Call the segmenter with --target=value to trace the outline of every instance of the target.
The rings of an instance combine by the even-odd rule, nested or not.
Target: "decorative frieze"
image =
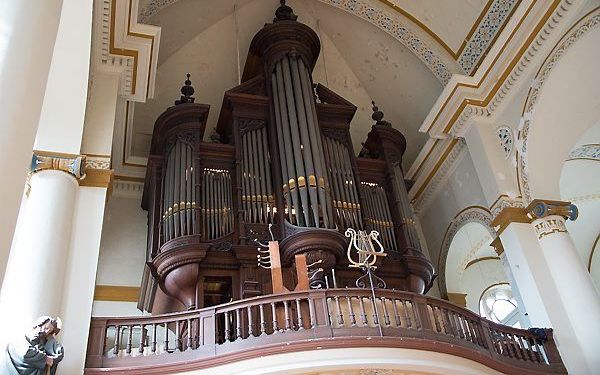
[[[536,220],[532,222],[532,223],[539,240],[546,236],[555,233],[566,233],[567,229],[565,224],[565,220],[562,216],[556,215],[550,215]]]
[[[495,219],[504,209],[508,207],[519,208],[525,208],[525,204],[522,197],[510,197],[507,195],[502,195],[491,205],[490,210]]]
[[[468,74],[472,74],[487,51],[500,32],[512,13],[516,8],[520,1],[516,0],[495,0],[488,9],[484,16],[469,40],[465,48],[459,57],[458,62],[462,69]]]
[[[71,175],[78,180],[85,178],[86,174],[86,157],[81,155],[71,155],[43,152],[34,152],[32,159],[30,170],[32,174],[45,170],[56,170],[65,172]]]
[[[600,144],[586,144],[578,147],[572,150],[567,157],[566,161],[579,160],[589,160],[600,161]]]

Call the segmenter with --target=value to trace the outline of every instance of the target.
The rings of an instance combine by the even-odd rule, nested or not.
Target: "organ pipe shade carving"
[[[323,152],[323,146],[317,116],[310,72],[304,61],[292,52],[275,63],[271,76],[271,87],[275,114],[277,137],[281,162],[282,188],[285,201],[285,212],[287,220],[296,226],[307,227],[334,228],[332,200],[328,190],[327,178]]]
[[[161,243],[164,243],[172,239],[183,236],[198,234],[196,222],[196,174],[193,163],[193,149],[191,145],[178,138],[168,153],[163,181],[163,201],[162,230]]]
[[[385,249],[393,252],[398,250],[397,242],[394,231],[394,226],[386,193],[382,186],[376,183],[366,182],[361,182],[361,193],[363,200],[363,205],[366,218],[365,219],[368,229],[379,231],[381,237],[381,241]]]

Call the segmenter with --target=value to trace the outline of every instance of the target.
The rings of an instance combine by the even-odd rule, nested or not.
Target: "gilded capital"
[[[557,201],[534,199],[525,210],[528,216],[532,219],[538,219],[553,215],[560,216],[565,219],[576,220],[578,216],[578,210],[576,206],[570,202]]]
[[[546,236],[555,233],[566,233],[567,229],[565,223],[565,218],[559,215],[550,215],[534,220],[532,223],[539,240]]]
[[[30,173],[34,174],[44,170],[56,170],[65,172],[73,176],[78,180],[85,178],[86,174],[86,157],[81,155],[72,155],[38,151],[34,151],[31,162]]]

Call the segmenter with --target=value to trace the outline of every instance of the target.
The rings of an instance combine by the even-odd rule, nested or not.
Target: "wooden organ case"
[[[282,267],[291,270],[296,254],[305,254],[307,263],[319,261],[323,271],[318,274],[312,286],[325,287],[324,278],[335,268],[337,287],[353,287],[360,273],[347,267],[345,229],[378,230],[388,256],[379,266],[377,274],[386,280],[388,288],[424,293],[432,284],[433,268],[420,249],[401,164],[406,145],[404,136],[383,119],[383,113],[374,107],[374,124],[358,157],[356,157],[348,129],[357,107],[323,85],[312,83],[312,72],[320,51],[320,42],[315,32],[297,20],[291,8],[282,2],[272,23],[265,25],[253,38],[243,73],[242,84],[225,93],[217,126],[218,142],[202,142],[210,106],[195,103],[189,75],[182,90],[183,95],[156,120],[146,174],[142,206],[148,213],[147,266],[144,273],[139,308],[156,313],[195,309],[272,292],[269,272],[257,265],[256,239],[263,241],[270,239],[269,224],[279,243]],[[284,271],[284,282],[293,290],[295,273]]]

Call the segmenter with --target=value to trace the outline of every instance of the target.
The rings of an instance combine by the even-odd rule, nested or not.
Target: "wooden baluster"
[[[260,326],[261,336],[266,334],[266,325],[264,309],[263,303],[259,305],[260,321]]]
[[[372,313],[374,325],[379,325],[379,321],[378,312],[376,305],[376,299],[373,297],[371,296],[367,298],[371,301],[372,307]]]
[[[310,319],[311,329],[312,329],[316,328],[317,324],[317,318],[315,308],[314,300],[309,296],[308,301],[309,305],[309,309]]]
[[[129,356],[131,354],[132,346],[132,325],[128,325],[127,327],[128,331],[128,335],[126,347],[126,352]]]
[[[194,331],[195,335],[195,349],[197,349],[201,344],[201,339],[200,335],[201,329],[202,319],[199,315],[195,320],[196,322]]]
[[[273,333],[278,333],[279,331],[278,324],[277,320],[276,307],[274,302],[271,302],[272,316],[272,323]]]
[[[182,342],[181,338],[180,321],[178,320],[176,320],[176,348],[174,349],[181,351]]]
[[[119,351],[120,341],[120,335],[121,327],[117,325],[115,327],[115,340],[113,352],[114,355],[118,355]]]
[[[289,312],[288,301],[286,300],[283,301],[284,306],[285,324],[285,330],[287,331],[291,329],[291,318]]]
[[[236,341],[238,338],[242,338],[242,324],[240,308],[235,310],[236,314]]]
[[[407,306],[406,300],[402,300],[402,302],[405,318],[407,323],[407,327],[409,327],[409,328],[413,326],[411,320]],[[411,304],[412,306],[412,303]]]
[[[402,326],[400,317],[397,306],[397,300],[395,299],[391,299],[394,312],[396,327],[400,327]]]
[[[516,358],[516,354],[510,338],[508,334],[503,332],[501,334],[500,332],[503,341],[508,353],[511,358]]]
[[[533,350],[535,354],[536,360],[536,362],[541,363],[543,363],[543,358],[541,349],[537,342],[537,339],[533,338],[530,338],[529,340],[532,345],[532,349],[535,348],[535,350]]]
[[[252,309],[251,306],[248,306],[247,309],[248,328],[248,338],[251,338],[249,337],[254,336],[253,323]]]
[[[436,306],[431,306],[431,310],[433,314],[436,331],[437,332],[442,333],[441,326],[439,322],[438,315],[438,311],[440,311],[436,309]]]
[[[338,296],[335,296],[334,298],[336,305],[336,306],[338,313],[338,323],[341,327],[342,326],[344,325],[343,312],[342,312]]]
[[[187,320],[187,330],[188,334],[187,341],[187,348],[185,349],[192,349],[192,342],[193,344],[192,337],[192,327],[191,320],[189,317]]]
[[[451,323],[451,322],[449,314],[450,314],[449,310],[443,307],[442,312],[442,320],[445,327],[446,334],[449,334],[453,336],[457,336],[456,335],[453,325]]]
[[[351,326],[356,326],[356,318],[353,309],[352,301],[352,297],[351,297],[347,295],[346,297],[348,306],[350,320]]]
[[[386,303],[386,299],[385,297],[381,297],[382,306],[384,311],[384,325],[386,326],[390,326],[390,319],[387,308]]]
[[[465,339],[465,335],[463,330],[462,321],[462,317],[458,314],[455,312],[453,312],[454,321],[455,321],[458,334],[461,339]]]
[[[519,359],[524,360],[524,355],[522,351],[522,347],[521,346],[516,338],[517,336],[513,335],[515,334],[507,334],[509,335],[511,339],[511,343],[513,346],[516,358]]]
[[[523,336],[519,335],[517,337],[519,341],[520,346],[523,348],[523,358],[525,361],[530,360],[530,361],[534,361],[529,345],[525,343],[527,342]]]
[[[230,341],[231,336],[231,332],[230,321],[229,322],[230,315],[228,311],[227,310],[224,314],[225,324],[225,333],[224,342],[226,342]]]
[[[472,342],[472,339],[469,324],[468,319],[465,317],[464,316],[461,320],[462,322],[463,330],[465,337],[466,340]]]
[[[361,315],[363,327],[364,325],[365,327],[368,323],[367,317],[364,306],[363,298],[364,297],[360,296],[358,298],[361,312],[360,317]]]
[[[164,341],[164,351],[167,352],[168,352],[169,348],[169,337],[168,322],[165,322],[164,324],[165,328]]]
[[[141,355],[142,354],[144,353],[145,343],[145,331],[144,333],[145,325],[143,324],[141,324],[140,337],[140,345],[138,351]]]
[[[156,323],[153,323],[152,326],[152,333],[153,331],[152,338],[152,342],[151,351],[152,353],[156,353],[157,347],[157,327]]]
[[[300,299],[296,299],[297,320],[298,324],[298,328],[299,330],[303,330],[304,328],[303,326],[304,324],[301,310],[301,306]]]

